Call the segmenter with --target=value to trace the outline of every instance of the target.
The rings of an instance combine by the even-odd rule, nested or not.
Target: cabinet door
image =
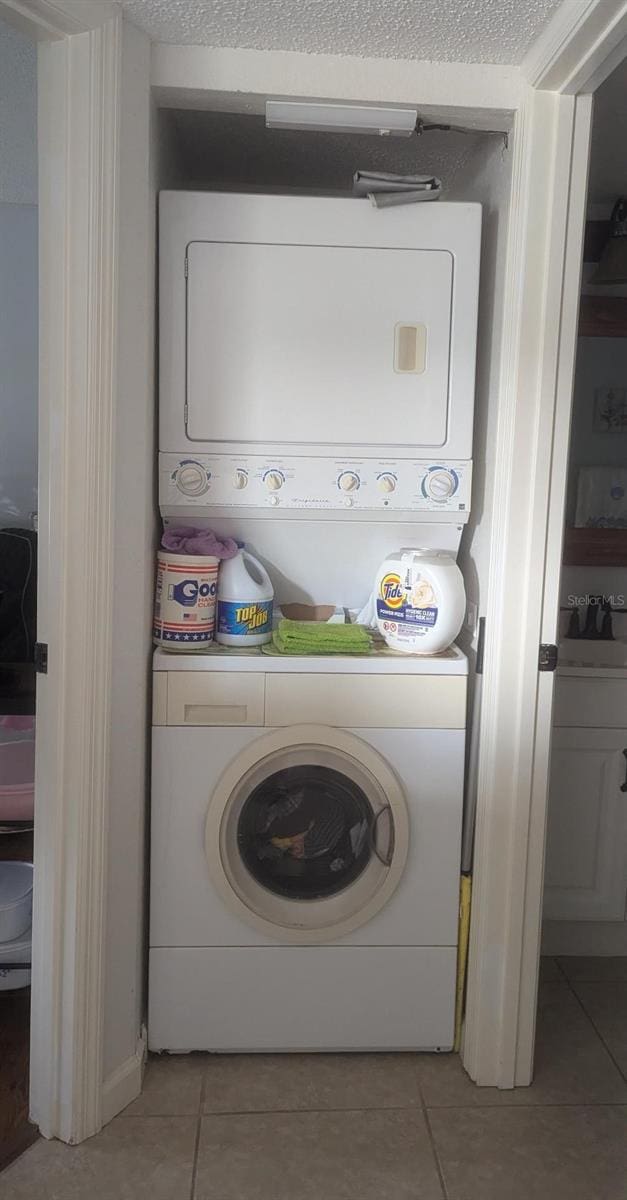
[[[562,729],[554,730],[549,795],[544,915],[547,919],[580,920],[624,920],[627,874],[627,792],[621,791],[626,772],[627,731],[576,728]]]

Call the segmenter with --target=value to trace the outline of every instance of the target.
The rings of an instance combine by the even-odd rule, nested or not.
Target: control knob
[[[360,486],[360,477],[353,471],[343,471],[338,478],[338,487],[344,492],[349,493],[358,490]]]
[[[233,478],[233,485],[236,489],[241,490],[247,486],[248,482],[248,475],[246,471],[240,468],[235,470]]]
[[[386,472],[378,476],[378,487],[381,492],[390,494],[395,491],[396,485],[396,477],[390,473]]]
[[[269,491],[274,492],[278,491],[283,486],[284,480],[283,474],[277,470],[269,470],[264,477],[264,481]]]
[[[175,480],[178,491],[187,496],[199,496],[208,490],[208,474],[201,464],[195,461],[190,460],[181,463],[176,471]]]
[[[423,493],[428,497],[437,502],[444,502],[453,495],[456,490],[458,482],[456,475],[452,471],[442,468],[429,471],[423,481]]]

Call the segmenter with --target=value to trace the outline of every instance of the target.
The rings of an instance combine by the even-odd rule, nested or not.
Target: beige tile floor
[[[560,959],[543,962],[538,1028],[536,1075],[532,1088],[508,1092],[473,1087],[455,1055],[413,1055],[165,1056],[149,1061],[143,1095],[98,1136],[76,1148],[40,1140],[0,1176],[1,1200],[367,1200],[627,1200],[627,973],[624,960]]]

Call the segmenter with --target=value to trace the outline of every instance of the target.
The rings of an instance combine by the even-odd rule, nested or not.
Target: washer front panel
[[[332,941],[367,923],[387,902],[401,879],[407,855],[409,834],[408,814],[400,785],[387,764],[366,743],[345,732],[321,726],[296,726],[267,734],[229,764],[211,797],[206,826],[206,849],[211,877],[227,904],[250,925],[281,941],[303,944]],[[363,838],[372,842],[366,864],[344,888],[327,897],[291,898],[268,886],[273,877],[266,865],[266,885],[252,874],[240,852],[242,820],[247,802],[271,776],[304,766],[330,769],[369,804],[370,816],[364,830],[356,817],[343,834],[350,844],[346,850],[332,819],[341,817],[336,797],[325,816],[325,834],[332,848],[324,857],[330,862],[324,879],[330,880],[334,866],[343,871],[357,841],[362,843],[358,854],[363,857]],[[321,861],[307,860],[306,844],[323,818],[298,790],[283,791],[277,785],[277,799],[269,812],[279,830],[282,818],[287,828],[309,824],[309,834],[285,838],[270,836],[273,825],[258,843],[258,853],[280,855],[282,890],[286,891],[287,871],[292,869],[297,890],[301,893],[309,872],[317,870],[321,880]],[[273,816],[272,808],[286,812]],[[298,810],[308,810],[303,818]]]
[[[204,834],[210,800],[225,769],[252,749],[252,763],[260,757],[258,748],[268,729],[249,727],[153,728],[150,946],[263,946],[280,944],[274,934],[252,926],[239,909],[227,903],[208,868]],[[353,734],[392,767],[404,795],[409,817],[408,860],[399,882],[386,904],[365,924],[334,941],[334,945],[455,946],[457,939],[460,849],[465,738],[463,729],[352,729]],[[217,814],[214,846],[218,852],[220,819]]]

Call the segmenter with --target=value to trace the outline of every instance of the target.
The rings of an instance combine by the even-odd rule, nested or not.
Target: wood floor
[[[28,1122],[29,1099],[28,1094],[30,1026],[30,988],[0,992],[0,1171],[38,1138],[37,1128]],[[0,859],[20,859],[32,861],[32,833],[22,833],[14,835],[0,835]]]

